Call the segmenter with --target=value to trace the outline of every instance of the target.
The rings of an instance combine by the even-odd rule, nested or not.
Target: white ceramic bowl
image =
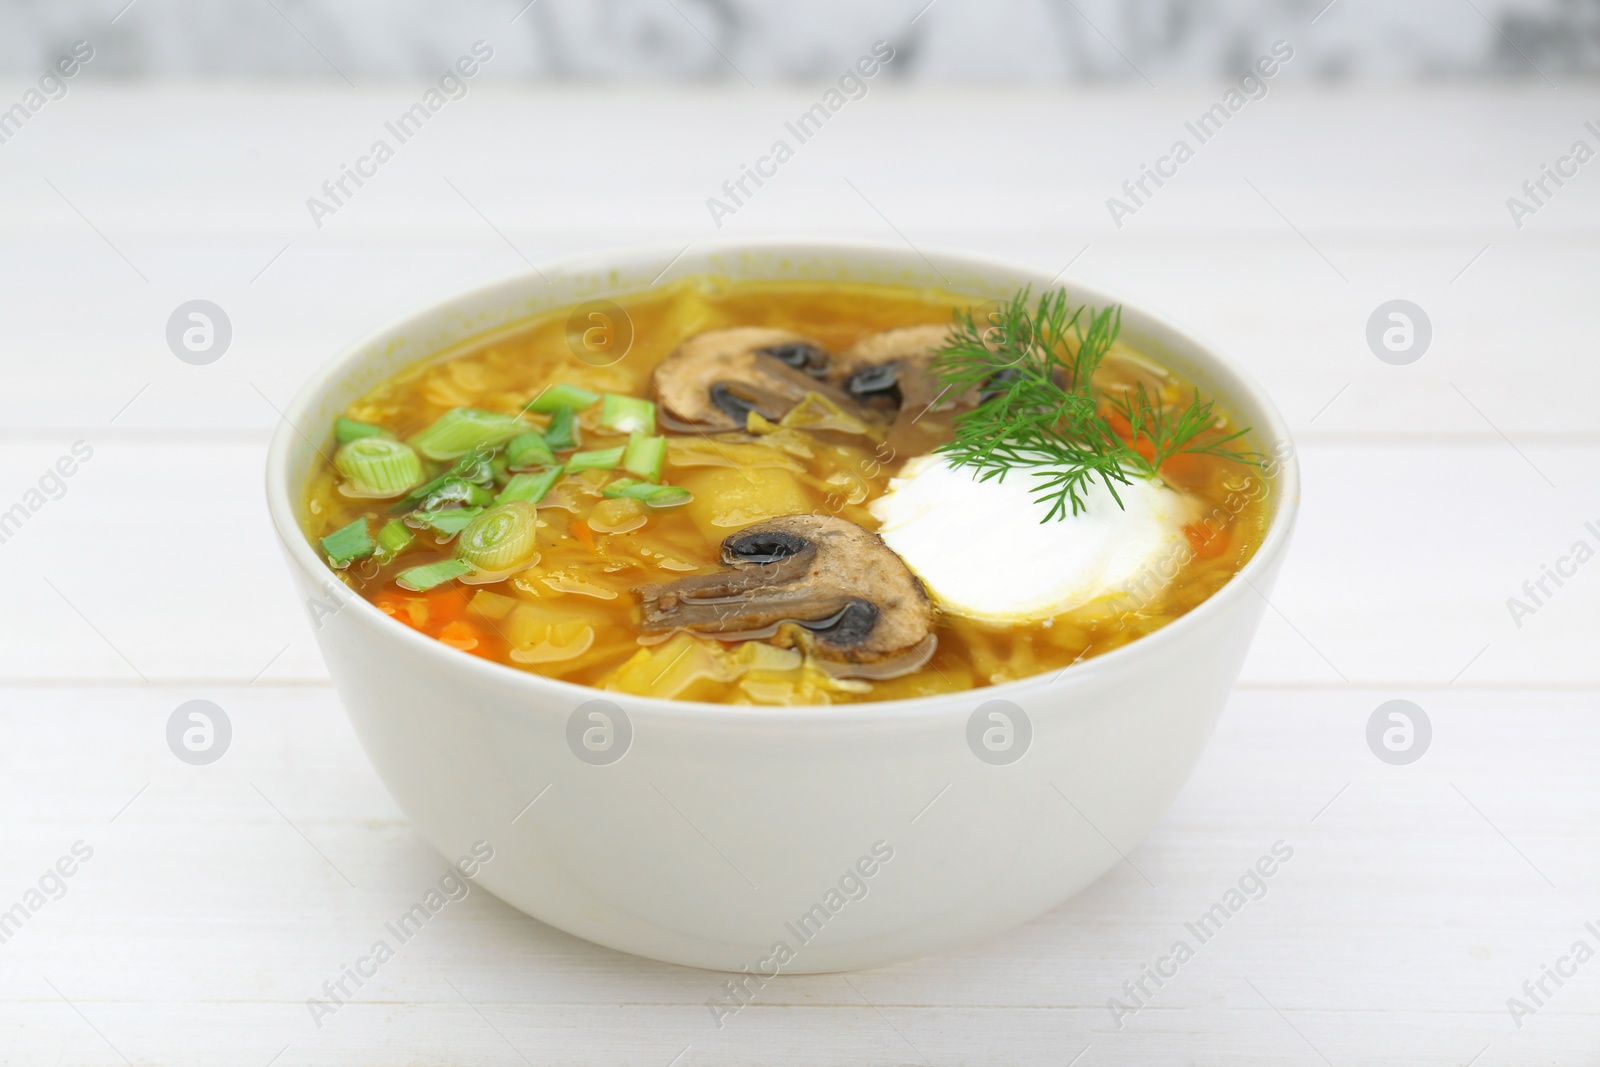
[[[550,308],[648,289],[677,249],[597,255],[479,287],[396,322],[339,355],[296,397],[272,440],[266,480],[271,514],[336,686],[373,765],[417,828],[446,857],[462,856],[480,839],[495,849],[476,881],[523,912],[585,939],[642,956],[705,968],[794,973],[863,968],[928,954],[996,933],[1046,911],[1102,875],[1138,843],[1185,783],[1221,713],[1284,557],[1298,500],[1297,469],[1283,422],[1261,390],[1207,345],[1145,310],[1123,303],[1123,336],[1216,396],[1278,454],[1271,527],[1253,561],[1215,596],[1160,631],[1063,671],[951,696],[828,707],[756,708],[628,697],[543,678],[459,652],[397,623],[335,581],[300,527],[303,489],[339,411],[375,384],[414,363]],[[985,300],[1051,284],[1048,273],[980,258],[855,244],[733,244],[682,255],[667,276],[709,272],[736,280],[837,280],[944,286]],[[1069,281],[1070,299],[1103,306],[1116,298]],[[989,730],[1000,755],[968,739]]]

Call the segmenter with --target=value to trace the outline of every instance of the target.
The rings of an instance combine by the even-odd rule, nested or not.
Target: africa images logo
[[[767,955],[744,967],[732,977],[723,982],[723,996],[705,1001],[715,1026],[720,1030],[727,1019],[736,1015],[755,999],[755,995],[795,959],[802,949],[822,934],[826,924],[853,902],[864,900],[870,892],[870,883],[895,856],[894,847],[884,840],[878,840],[838,877],[834,886],[827,889],[821,897],[796,917],[783,923],[784,936],[775,939]]]
[[[493,47],[480,40],[473,43],[469,54],[461,56],[423,94],[422,98],[383,126],[389,136],[375,139],[366,153],[358,157],[353,165],[341,164],[339,173],[322,184],[323,197],[313,196],[306,199],[306,207],[316,228],[321,229],[325,218],[337,214],[369,180],[377,177],[380,167],[394,158],[398,148],[420,133],[425,125],[450,102],[465,98],[469,91],[469,82],[494,55]]]

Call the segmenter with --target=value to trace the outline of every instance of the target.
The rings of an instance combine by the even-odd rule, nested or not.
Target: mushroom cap
[[[948,336],[950,328],[948,324],[931,324],[892,329],[869,335],[844,352],[832,379],[861,406],[918,416],[939,399],[938,411],[971,405],[968,397],[941,396],[945,389],[929,365]]]
[[[982,386],[951,394],[930,365],[949,337],[951,326],[940,324],[896,328],[869,335],[842,353],[830,378],[862,409],[893,412],[896,426],[920,419],[927,411],[956,412],[973,408],[1004,388],[1004,383],[1017,375],[1017,371],[1001,364]],[[1066,387],[1066,376],[1058,372],[1057,381]]]
[[[796,633],[780,624],[795,623],[811,635],[805,642],[813,654],[852,673],[881,678],[909,672],[922,665],[934,651],[934,609],[919,580],[877,535],[841,517],[804,514],[779,517],[746,528],[722,541],[721,558],[729,569],[639,589],[643,632],[656,633],[679,629],[709,634],[774,637],[785,648],[796,643]]]
[[[653,385],[666,425],[687,431],[714,432],[745,429],[747,413],[752,410],[775,423],[810,392],[820,393],[850,410],[856,406],[847,395],[823,379],[833,359],[817,340],[792,331],[757,327],[740,327],[703,332],[684,341],[654,369]]]

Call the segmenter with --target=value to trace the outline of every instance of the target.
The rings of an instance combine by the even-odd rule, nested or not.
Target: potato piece
[[[594,628],[580,621],[559,623],[536,622],[517,627],[518,641],[508,654],[517,662],[532,664],[555,663],[574,659],[589,650],[595,639]]]
[[[745,468],[777,468],[798,472],[805,469],[798,461],[783,452],[765,445],[734,441],[722,441],[709,437],[684,437],[668,437],[666,459],[667,466],[677,468],[712,467]]]
[[[586,575],[576,571],[554,571],[539,577],[542,584],[557,593],[582,595],[600,600],[615,600],[619,595],[617,590],[598,582],[590,580]]]
[[[572,594],[604,601],[616,600],[619,595],[618,590],[593,579],[588,571],[581,567],[551,568],[538,567],[522,571],[512,576],[509,583],[519,595],[530,600],[547,600],[553,598],[569,599],[565,594]]]
[[[590,600],[565,597],[557,597],[542,601],[520,600],[504,620],[498,623],[501,633],[513,644],[520,643],[519,634],[525,632],[514,630],[520,626],[529,627],[528,634],[535,624],[574,622],[581,622],[599,628],[614,624],[612,613],[605,607]]]
[[[633,531],[645,525],[647,518],[644,505],[639,500],[628,498],[605,499],[594,506],[587,521],[594,532],[616,534]]]
[[[735,530],[778,516],[810,513],[813,509],[812,501],[799,481],[790,472],[779,469],[751,469],[707,468],[685,473],[678,482],[693,494],[694,499],[683,508],[708,541],[717,543]]]
[[[607,624],[603,613],[579,611],[564,606],[518,603],[495,627],[511,647],[509,657],[519,663],[546,664],[570,661],[586,653],[593,646],[597,629]]]
[[[468,604],[467,611],[493,621],[504,619],[517,603],[517,599],[487,590],[478,590]]]
[[[660,645],[641,649],[614,672],[604,685],[605,689],[647,696],[688,699],[716,699],[722,695],[727,680],[738,673],[729,656],[717,643],[680,633]]]

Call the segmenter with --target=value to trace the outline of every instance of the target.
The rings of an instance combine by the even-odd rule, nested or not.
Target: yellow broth
[[[908,698],[977,688],[1063,668],[1151,633],[1199,604],[1225,584],[1256,552],[1268,524],[1270,485],[1260,468],[1213,456],[1183,454],[1162,465],[1162,480],[1202,501],[1204,518],[1185,529],[1190,557],[1163,561],[1177,576],[1157,588],[1135,587],[1033,625],[997,625],[941,613],[936,621],[937,650],[924,666],[887,681],[839,677],[805,655],[760,641],[724,641],[686,634],[641,636],[636,588],[720,569],[719,545],[738,529],[771,516],[802,513],[837,515],[874,531],[878,525],[867,508],[903,464],[951,437],[949,418],[933,412],[881,439],[789,429],[773,434],[668,435],[665,481],[695,494],[687,505],[660,510],[600,496],[613,472],[589,471],[564,476],[538,505],[538,559],[501,581],[473,585],[452,581],[426,592],[409,591],[394,582],[401,570],[452,557],[450,539],[421,530],[412,548],[383,565],[368,557],[334,573],[395,620],[469,653],[552,678],[628,693],[738,703],[827,703]],[[733,326],[766,326],[804,332],[837,354],[868,334],[895,327],[950,322],[952,310],[974,302],[955,293],[889,286],[794,283],[729,283],[701,276],[620,300],[633,331],[626,356],[606,366],[606,334],[590,335],[600,354],[568,332],[569,308],[539,316],[510,332],[418,366],[380,385],[345,412],[406,440],[454,407],[516,413],[545,388],[563,381],[595,392],[650,397],[652,369],[682,341],[702,331]],[[306,532],[313,542],[362,517],[375,528],[393,515],[393,501],[348,498],[331,463],[324,463],[306,486]],[[1096,389],[1114,391],[1141,381],[1168,402],[1187,401],[1194,388],[1118,340],[1095,378]],[[597,404],[580,414],[584,449],[605,449],[627,441],[599,426]],[[1237,428],[1218,406],[1223,432]],[[434,463],[428,477],[450,465]]]

